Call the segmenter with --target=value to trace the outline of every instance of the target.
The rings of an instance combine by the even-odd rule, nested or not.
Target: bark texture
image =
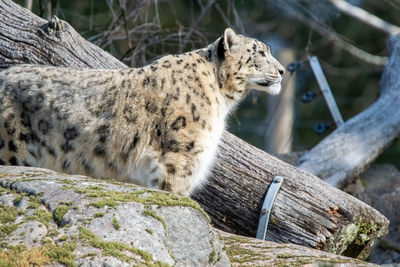
[[[275,175],[285,176],[285,181],[278,195],[273,208],[268,233],[268,240],[295,243],[339,254],[362,258],[366,256],[375,240],[387,231],[388,220],[374,209],[341,191],[332,187],[310,174],[299,170],[259,150],[230,134],[225,132],[216,163],[208,184],[201,191],[193,195],[211,216],[214,225],[230,232],[251,236],[255,236],[260,211],[266,188]],[[0,66],[4,68],[23,63],[47,64],[80,68],[84,67],[95,68],[120,68],[126,66],[101,49],[86,41],[75,32],[70,25],[65,22],[54,19],[48,23],[8,0],[0,0]]]
[[[385,68],[382,76],[380,85],[381,89],[381,94],[377,101],[367,109],[346,122],[299,159],[296,166],[321,178],[330,184],[336,187],[342,187],[348,183],[356,176],[365,170],[400,134],[400,114],[398,111],[400,104],[400,61],[400,35],[390,36],[388,43],[388,47],[391,54],[389,61]]]

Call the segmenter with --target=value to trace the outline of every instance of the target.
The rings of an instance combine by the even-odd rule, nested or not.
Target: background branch
[[[352,17],[357,19],[366,24],[386,33],[392,35],[396,34],[400,32],[400,27],[389,23],[378,17],[368,12],[363,9],[353,5],[343,0],[329,0],[332,4],[342,12]]]

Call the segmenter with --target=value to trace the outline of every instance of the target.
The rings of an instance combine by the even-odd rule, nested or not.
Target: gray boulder
[[[97,180],[83,176],[62,174],[39,168],[7,166],[0,166],[0,266],[11,263],[18,265],[115,266],[149,265],[162,266],[229,266],[230,264],[217,233],[211,227],[207,216],[197,203],[189,198],[128,184],[113,181]]]

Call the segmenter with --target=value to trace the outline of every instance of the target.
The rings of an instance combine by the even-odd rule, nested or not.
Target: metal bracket
[[[261,211],[261,213],[258,226],[256,238],[259,239],[265,240],[269,218],[274,201],[278,191],[282,184],[284,179],[284,177],[280,176],[276,176],[272,181],[267,191]]]
[[[327,81],[317,58],[318,57],[312,56],[308,56],[308,59],[319,86],[328,106],[337,128],[344,124],[344,121],[339,110]]]

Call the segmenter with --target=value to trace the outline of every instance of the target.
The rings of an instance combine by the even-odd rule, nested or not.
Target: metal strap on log
[[[284,177],[280,176],[276,176],[272,181],[267,191],[261,211],[261,213],[258,226],[256,238],[259,239],[265,240],[268,224],[269,218],[274,201],[279,189],[283,182],[284,178]]]

